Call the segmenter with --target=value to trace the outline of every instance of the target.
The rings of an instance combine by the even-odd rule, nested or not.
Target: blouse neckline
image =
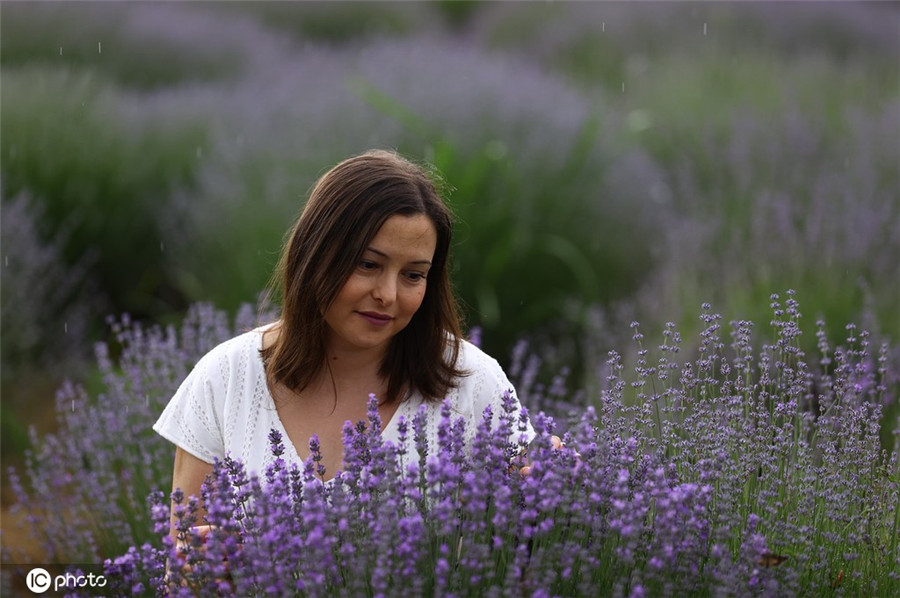
[[[259,360],[262,366],[260,370],[261,381],[264,392],[263,400],[265,409],[271,411],[275,428],[282,437],[286,455],[286,461],[296,463],[301,467],[305,462],[300,457],[295,445],[288,434],[278,412],[273,398],[265,380],[265,369],[260,352],[262,348],[264,333],[269,326],[264,326],[256,329],[259,334],[259,339],[255,358]],[[400,403],[387,424],[382,426],[381,435],[383,439],[395,442],[399,441],[398,420],[401,415],[408,421],[412,420],[408,410],[417,397],[410,397]],[[331,482],[334,476],[326,481]]]

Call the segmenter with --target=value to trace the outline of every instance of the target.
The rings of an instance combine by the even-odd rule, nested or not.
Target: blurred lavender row
[[[88,323],[108,308],[97,302],[97,290],[86,275],[95,256],[86,253],[76,265],[65,267],[62,262],[60,242],[42,240],[39,227],[42,213],[40,203],[24,193],[12,198],[1,197],[3,216],[0,223],[5,253],[0,268],[3,283],[0,287],[0,320],[4,322],[3,337],[2,368],[6,370],[20,367],[23,361],[35,368],[57,368],[70,375],[75,375],[74,366],[86,364],[89,353]]]
[[[378,9],[311,3],[77,5],[13,3],[4,12],[3,184],[6,196],[28,192],[49,205],[42,228],[52,237],[72,218],[77,221],[63,260],[71,266],[82,252],[98,253],[92,274],[115,310],[155,318],[183,310],[190,301],[210,300],[230,309],[254,298],[268,279],[282,235],[310,185],[327,164],[372,146],[388,146],[436,163],[456,192],[449,197],[460,217],[457,279],[473,325],[484,326],[489,350],[507,355],[517,337],[544,329],[556,343],[585,333],[585,309],[626,304],[657,324],[693,311],[702,299],[720,299],[736,316],[772,291],[794,285],[823,300],[822,310],[838,327],[868,307],[888,332],[900,325],[890,305],[900,292],[897,272],[890,259],[900,248],[894,224],[898,216],[898,116],[894,6],[877,3],[740,4],[490,3],[455,14],[447,6],[381,4]],[[582,345],[569,358],[585,357]]]

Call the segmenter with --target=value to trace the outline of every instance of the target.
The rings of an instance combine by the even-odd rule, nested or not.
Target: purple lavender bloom
[[[125,349],[116,365],[104,350],[97,350],[109,391],[95,400],[73,386],[63,389],[59,412],[67,429],[81,435],[47,437],[33,458],[27,486],[14,474],[10,479],[37,529],[44,531],[57,556],[75,554],[104,559],[115,588],[127,593],[190,595],[359,594],[414,596],[435,594],[548,595],[794,594],[828,592],[839,575],[846,591],[882,591],[898,581],[890,575],[899,560],[896,534],[898,451],[883,452],[879,439],[881,413],[890,392],[890,362],[873,351],[868,333],[851,325],[846,343],[834,349],[820,338],[820,353],[811,364],[799,346],[797,322],[802,318],[795,296],[770,299],[776,338],[756,344],[749,321],[733,321],[729,345],[723,319],[708,306],[700,313],[704,327],[691,358],[675,359],[678,333],[670,325],[658,358],[652,349],[639,349],[637,367],[628,371],[617,355],[611,356],[599,409],[588,408],[564,431],[557,420],[538,411],[530,416],[536,437],[528,448],[514,441],[524,424],[507,392],[470,433],[445,402],[434,442],[426,439],[424,410],[399,423],[400,445],[383,441],[376,400],[370,399],[367,420],[344,426],[344,469],[323,483],[316,437],[310,440],[310,457],[301,466],[283,461],[284,437],[271,433],[271,465],[259,475],[249,475],[242,463],[227,456],[216,464],[199,497],[171,496],[178,548],[169,535],[169,504],[158,481],[140,476],[170,467],[171,447],[145,443],[133,455],[119,441],[126,433],[135,435],[154,418],[151,410],[128,397],[161,397],[211,341],[231,332],[227,320],[207,306],[198,306],[182,330],[145,329],[126,319],[115,326]],[[39,517],[48,504],[60,510],[78,534]],[[106,534],[118,534],[129,547],[102,546]],[[519,473],[525,448],[531,474]],[[561,434],[565,446],[554,449],[550,435]],[[213,526],[208,534],[197,533],[198,525]],[[407,458],[414,447],[420,458]]]
[[[26,515],[48,559],[63,562],[93,563],[158,538],[153,532],[153,522],[144,500],[153,493],[171,488],[172,446],[149,428],[192,365],[214,345],[234,335],[235,330],[224,313],[200,303],[192,308],[180,328],[145,327],[126,316],[110,322],[118,356],[114,362],[109,344],[96,344],[95,354],[103,390],[94,397],[73,383],[65,383],[57,392],[56,405],[60,432],[40,438],[34,435],[25,468],[25,484],[16,474],[9,478],[19,500],[15,508]],[[241,312],[239,326],[244,326],[248,318],[246,310]],[[46,519],[45,512],[56,512],[59,518]]]

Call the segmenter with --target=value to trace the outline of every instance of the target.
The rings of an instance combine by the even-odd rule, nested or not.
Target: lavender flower
[[[67,381],[56,394],[56,411],[61,431],[41,438],[32,432],[32,450],[27,455],[24,480],[17,472],[10,472],[10,483],[18,500],[13,509],[22,512],[50,562],[92,563],[112,554],[121,554],[130,546],[141,546],[155,536],[144,502],[149,493],[171,488],[172,446],[149,428],[194,363],[214,345],[259,322],[249,306],[239,312],[232,326],[226,314],[203,303],[193,307],[179,330],[174,327],[145,327],[126,316],[110,323],[116,346],[100,343],[94,349],[103,387],[101,394],[92,397],[81,387]],[[119,354],[115,362],[110,354],[116,349]],[[272,316],[261,313],[259,317],[265,320]]]
[[[242,595],[339,593],[410,596],[475,592],[487,595],[674,595],[679,594],[778,595],[829,591],[839,576],[846,591],[889,592],[898,581],[890,575],[900,558],[896,541],[898,457],[880,450],[877,425],[885,387],[868,349],[865,333],[849,327],[850,346],[833,352],[821,344],[835,368],[815,371],[798,348],[799,306],[790,292],[786,301],[771,297],[777,339],[754,350],[750,322],[733,322],[732,345],[722,342],[721,318],[706,305],[700,317],[706,325],[696,358],[679,364],[672,359],[679,334],[670,324],[657,361],[647,349],[629,384],[617,385],[623,368],[610,368],[612,392],[603,393],[605,417],[588,408],[564,438],[565,446],[554,450],[549,439],[557,422],[539,412],[531,419],[538,436],[529,448],[530,475],[522,476],[510,438],[517,425],[508,396],[501,414],[487,408],[468,448],[463,424],[445,404],[434,447],[417,434],[422,413],[412,423],[403,421],[400,447],[381,440],[376,401],[370,400],[368,420],[344,427],[345,467],[329,484],[321,481],[314,449],[302,472],[277,458],[284,449],[279,434],[271,434],[274,463],[261,477],[247,478],[241,465],[228,459],[216,465],[212,482],[203,489],[209,522],[222,531],[206,536],[204,552],[191,534],[196,504],[176,496],[177,529],[191,549],[179,555],[163,538],[170,562],[190,565],[186,588],[201,595],[226,588]],[[108,571],[134,587],[159,588],[159,549],[144,547],[107,562]],[[660,403],[659,411],[628,405],[627,389],[645,403]],[[165,508],[156,497],[152,513],[161,522]],[[410,462],[404,456],[414,445],[423,460]]]
[[[66,433],[42,439],[24,483],[15,473],[9,478],[21,496],[19,509],[27,512],[55,558],[89,561],[104,558],[113,587],[130,594],[324,595],[336,593],[411,596],[476,592],[491,595],[668,595],[695,592],[736,595],[828,592],[838,578],[846,592],[890,593],[900,581],[892,575],[898,564],[898,449],[883,451],[878,433],[883,407],[896,401],[886,347],[874,352],[868,332],[848,325],[846,343],[833,348],[822,331],[815,360],[801,350],[801,310],[793,293],[770,297],[772,340],[757,341],[750,321],[732,321],[730,333],[709,304],[703,307],[695,355],[684,356],[675,324],[666,325],[662,346],[646,349],[639,325],[632,330],[639,360],[628,369],[612,354],[597,407],[588,408],[564,431],[556,420],[537,411],[530,417],[537,436],[528,448],[529,475],[520,474],[522,420],[509,393],[470,432],[445,404],[433,443],[424,434],[424,411],[398,423],[400,443],[384,442],[375,399],[370,400],[367,420],[344,426],[344,468],[325,484],[315,437],[310,441],[310,458],[301,466],[283,461],[284,438],[271,433],[272,464],[257,477],[229,456],[217,463],[199,497],[172,496],[177,544],[169,536],[169,501],[164,498],[172,449],[149,438],[137,447],[122,446],[121,437],[142,435],[156,414],[135,397],[158,403],[208,345],[233,332],[225,317],[208,306],[197,306],[181,331],[145,328],[124,318],[114,326],[124,349],[115,365],[106,351],[97,350],[108,391],[95,399],[71,385],[60,395],[59,414]],[[555,450],[549,438],[561,433],[565,445]],[[64,515],[57,524],[45,518],[47,511]],[[200,535],[198,525],[212,525],[211,533]]]

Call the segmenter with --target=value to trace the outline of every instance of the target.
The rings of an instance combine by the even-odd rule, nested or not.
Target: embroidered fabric
[[[278,415],[266,382],[265,372],[260,354],[263,333],[267,327],[263,326],[235,337],[217,346],[202,358],[182,383],[152,428],[158,433],[192,455],[209,463],[228,454],[243,461],[249,471],[262,474],[273,459],[269,449],[268,435],[271,429],[278,430],[285,442],[284,461],[302,466],[302,461],[290,440]],[[463,341],[460,348],[459,365],[471,374],[460,379],[460,383],[448,396],[455,417],[465,417],[469,444],[486,407],[491,404],[496,424],[502,409],[501,403],[503,392],[515,390],[498,362],[469,342]],[[420,406],[425,405],[429,446],[436,446],[438,425],[441,418],[441,403],[427,402],[419,396],[412,396],[400,405],[389,422],[383,423],[382,438],[399,444],[398,421],[402,416],[410,424]],[[407,460],[418,460],[414,446],[408,446]],[[530,423],[524,433],[528,442],[535,436]],[[516,430],[509,442],[517,443],[521,434]]]

